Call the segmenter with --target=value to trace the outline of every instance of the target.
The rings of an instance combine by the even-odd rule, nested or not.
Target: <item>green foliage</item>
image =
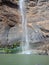
[[[4,49],[5,52],[8,53],[14,53],[19,52],[20,48],[20,42],[17,42],[12,45],[7,45]]]
[[[3,48],[0,48],[0,50],[3,50]]]
[[[15,48],[11,49],[6,47],[5,49],[4,47],[4,51],[7,53],[16,53],[18,51],[17,48]]]

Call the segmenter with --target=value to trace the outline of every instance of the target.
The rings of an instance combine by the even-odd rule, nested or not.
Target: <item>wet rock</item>
[[[21,42],[22,40],[22,30],[21,26],[17,25],[13,27],[9,30],[8,39],[8,43],[13,44],[14,42],[15,44],[17,40]],[[34,43],[38,42],[43,41],[44,37],[43,38],[42,33],[39,32],[40,30],[36,28],[38,30],[34,30],[28,27],[28,35],[29,41],[30,43]],[[24,40],[25,40],[25,39],[24,38]]]
[[[17,24],[19,23],[19,15],[18,10],[14,8],[14,9],[8,6],[4,5],[0,6],[0,44],[5,45],[9,44],[8,43],[8,38],[9,30]]]
[[[18,26],[20,25],[16,25],[9,30],[8,39],[8,43],[12,43],[11,44],[19,40],[20,42],[22,40],[22,36],[21,27]]]
[[[31,26],[33,27],[28,29],[28,34],[30,42],[31,43],[42,42],[44,39],[43,34],[39,32],[41,32],[39,28],[36,26]]]
[[[3,45],[5,43],[5,44],[11,43],[11,44],[17,41],[18,40],[21,41],[22,38],[22,31],[21,30],[22,30],[21,26],[19,27],[19,25],[23,21],[20,22],[20,19],[21,17],[19,18],[20,15],[20,11],[19,12],[16,6],[14,6],[10,4],[10,7],[8,3],[8,7],[7,4],[4,4],[0,6],[0,30],[1,32],[0,32],[0,40]],[[32,0],[30,2],[28,1],[29,4],[28,6],[30,8],[27,10],[29,12],[25,14],[27,15],[27,20],[29,24],[29,22],[33,24],[35,23],[36,25],[39,24],[38,26],[41,26],[45,28],[46,27],[49,26],[49,25],[46,26],[45,24],[43,24],[43,23],[46,20],[48,21],[49,20],[49,3],[46,0]],[[33,43],[33,42],[39,42],[42,41],[45,38],[43,37],[43,33],[41,32],[40,27],[36,27],[32,25],[33,27],[28,27],[28,37],[29,37],[29,42]],[[16,0],[14,0],[12,1],[12,0],[9,1],[15,4],[17,3]],[[39,21],[41,23],[42,22],[42,24],[39,24]],[[45,25],[44,27],[43,25]],[[39,6],[39,5],[41,5]],[[11,6],[13,6],[11,7]],[[1,0],[2,1],[2,0]],[[5,0],[4,1],[5,1]],[[7,0],[6,0],[7,1]],[[42,24],[43,24],[43,25]],[[33,29],[34,28],[34,29]]]
[[[6,24],[7,23],[1,22],[0,23],[0,41],[2,45],[3,45],[7,44],[7,39],[9,28]]]

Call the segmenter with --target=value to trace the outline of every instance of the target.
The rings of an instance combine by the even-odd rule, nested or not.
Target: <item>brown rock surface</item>
[[[3,44],[3,45],[8,43],[8,33],[11,27],[14,27],[16,24],[17,26],[20,20],[19,16],[20,16],[19,12],[17,8],[12,8],[8,6],[4,5],[1,5],[0,8],[0,43]]]
[[[49,1],[48,2],[44,0],[42,1],[40,0],[38,4],[38,1],[36,0],[34,1],[34,0],[27,3],[28,5],[27,5],[27,13],[26,14],[27,15],[27,20],[28,20],[28,34],[29,34],[29,38],[32,44],[33,43],[33,40],[35,42],[36,41],[36,42],[39,42],[43,40],[43,37],[45,41],[45,38],[42,36],[45,35],[45,32],[44,31],[41,31],[41,28],[44,28],[44,29],[49,30]],[[0,30],[1,32],[0,32],[0,40],[2,44],[7,44],[9,42],[13,41],[13,40],[20,39],[21,38],[22,33],[20,33],[20,32],[23,32],[19,30],[21,29],[21,26],[19,26],[19,24],[21,25],[21,23],[20,23],[20,12],[18,8],[15,7],[12,7],[5,4],[0,6]],[[17,3],[18,4],[16,1],[16,0],[14,0],[14,2],[12,1],[11,2],[13,2],[14,4]],[[39,3],[41,3],[39,4]],[[49,35],[49,33],[48,34]],[[15,35],[15,34],[17,34]],[[5,40],[3,41],[3,40]],[[41,1],[41,2],[40,1]],[[19,33],[18,33],[19,32]],[[44,32],[44,33],[43,32]],[[47,32],[46,32],[47,33]],[[16,36],[16,37],[15,37]],[[5,41],[5,42],[4,42]]]

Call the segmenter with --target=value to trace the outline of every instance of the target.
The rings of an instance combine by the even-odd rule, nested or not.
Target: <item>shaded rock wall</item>
[[[18,24],[20,19],[19,18],[19,14],[17,8],[12,8],[14,7],[10,8],[12,7],[5,5],[7,4],[2,4],[4,5],[0,5],[0,44],[4,44],[2,45],[7,44],[8,44],[8,38],[9,30],[17,24]]]
[[[47,21],[49,22],[49,5],[49,0],[29,0],[31,1],[27,0],[29,1],[27,4],[26,10],[27,8],[26,12],[27,10],[26,16],[27,14],[28,28],[28,32],[29,42],[32,43],[39,42],[43,42],[44,39],[45,41],[44,35],[46,34],[42,33],[45,31],[41,31],[41,28],[47,29],[45,28],[45,24],[46,26],[47,25],[46,28],[47,27],[49,31],[49,24],[48,22],[48,25],[47,24]],[[5,5],[4,3],[0,5],[0,44],[4,44],[2,45],[7,44],[11,44],[17,41],[17,40],[21,41],[22,37],[22,27],[21,23],[22,23],[21,19],[21,15],[19,14],[21,14],[19,8],[16,8],[19,6],[16,7],[14,4],[14,6],[10,4],[10,7],[8,3],[8,6],[5,2]],[[13,0],[10,0],[11,3],[18,5],[17,4],[19,5],[17,1],[15,0],[11,1]],[[43,22],[45,22],[45,19],[46,21],[47,19],[46,24],[45,23],[43,25]],[[1,0],[0,3],[3,3],[1,1],[3,0]]]

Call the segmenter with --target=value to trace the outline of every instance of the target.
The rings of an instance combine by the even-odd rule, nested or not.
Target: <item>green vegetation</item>
[[[8,53],[14,53],[19,52],[20,48],[20,42],[17,42],[12,45],[7,45],[4,49],[5,52]]]
[[[11,44],[13,45],[8,45],[4,47],[2,47],[1,46],[0,51],[4,50],[5,53],[16,53],[20,51],[21,51],[20,46],[20,42],[16,42],[16,43]]]

